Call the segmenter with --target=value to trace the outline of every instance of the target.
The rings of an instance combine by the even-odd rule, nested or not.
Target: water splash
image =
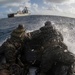
[[[65,23],[63,24],[63,23],[60,24],[60,23],[58,25],[55,26],[57,30],[58,29],[62,34],[64,39],[64,43],[68,46],[68,49],[71,52],[75,54],[75,50],[74,49],[75,49],[75,26],[74,25],[72,26],[70,25],[70,23]],[[62,25],[60,26],[60,25]]]

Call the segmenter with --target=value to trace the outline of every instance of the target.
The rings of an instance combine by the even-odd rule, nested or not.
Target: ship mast
[[[28,13],[28,10],[26,6],[22,11],[22,13]]]

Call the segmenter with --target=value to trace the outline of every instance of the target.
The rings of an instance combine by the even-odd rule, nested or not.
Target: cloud
[[[43,0],[48,3],[48,2],[57,3],[61,3],[65,1],[69,1],[67,0]]]
[[[1,7],[5,8],[12,7],[19,7],[20,4],[18,3],[8,3],[1,6]]]
[[[43,1],[40,7],[39,3],[34,2],[36,3],[33,2],[32,4],[30,0],[0,0],[0,7],[2,10],[0,11],[4,10],[3,13],[0,14],[6,13],[6,14],[14,12],[18,12],[16,11],[21,10],[26,6],[27,6],[31,13],[32,14],[36,14],[49,15],[55,15],[68,16],[74,16],[75,12],[75,0],[43,0]]]
[[[0,0],[0,4],[11,3],[18,2],[16,3],[21,2],[26,2],[30,0]]]
[[[52,14],[64,16],[68,16],[71,17],[72,15],[72,18],[75,14],[75,0],[43,0],[45,5],[46,10],[45,8],[46,11],[48,9],[50,13]],[[53,13],[50,12],[51,10]]]
[[[62,7],[63,12],[68,13],[75,14],[75,6],[70,5],[68,6],[69,5],[64,5],[63,9]],[[66,11],[66,9],[67,9],[67,10]]]
[[[31,0],[0,0],[0,7],[5,7],[3,8],[8,7],[17,7],[22,5],[23,7],[23,3],[27,3]]]
[[[71,3],[75,2],[75,0],[44,0],[44,3]]]
[[[14,11],[10,8],[9,11],[11,13]]]
[[[31,6],[30,10],[31,14],[37,14],[39,12],[39,8],[38,4],[34,3],[31,5]]]
[[[5,8],[10,7],[23,7],[24,9],[25,6],[30,7],[31,5],[31,3],[27,2],[22,3],[22,2],[18,3],[8,3],[2,6],[3,7]]]

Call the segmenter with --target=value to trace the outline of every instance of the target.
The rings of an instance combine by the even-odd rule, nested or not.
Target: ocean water
[[[45,16],[41,15],[30,15],[32,16],[18,17],[14,18],[10,18],[0,19],[0,45],[8,38],[9,38],[11,33],[13,30],[14,29],[20,24],[23,24],[25,28],[27,31],[27,32],[30,31],[36,30],[45,25],[43,24],[47,21],[51,21],[53,26],[59,31],[62,33],[64,39],[64,43],[68,46],[68,50],[75,54],[75,19],[73,18],[62,17],[56,16],[50,16],[46,15],[48,16],[44,15]]]

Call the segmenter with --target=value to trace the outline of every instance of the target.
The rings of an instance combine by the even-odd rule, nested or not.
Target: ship
[[[27,16],[30,15],[30,14],[27,7],[25,7],[22,11],[18,10],[20,11],[17,11],[17,13],[14,13],[8,14],[8,18],[17,17],[23,16]]]

